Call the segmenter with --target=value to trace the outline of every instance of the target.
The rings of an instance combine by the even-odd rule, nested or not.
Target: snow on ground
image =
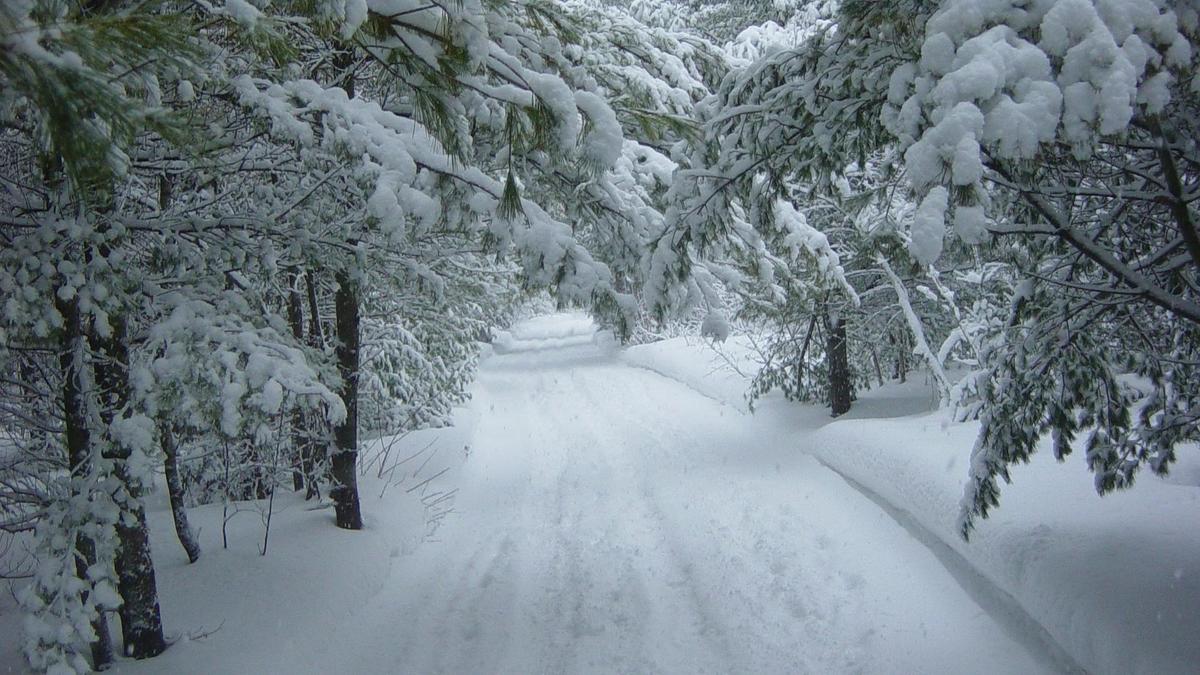
[[[930,389],[918,381],[862,393],[851,412],[835,422],[817,407],[800,407],[769,399],[758,407],[760,427],[789,426],[796,434],[789,447],[812,455],[874,501],[930,548],[992,612],[1052,643],[1047,648],[1092,673],[1195,673],[1200,665],[1200,532],[1195,528],[1200,507],[1200,454],[1194,446],[1181,449],[1179,463],[1165,480],[1144,473],[1134,489],[1098,498],[1080,452],[1059,465],[1046,444],[1028,465],[1013,468],[1013,484],[1004,488],[999,509],[980,523],[969,544],[958,537],[955,522],[978,424],[953,424],[943,412],[929,412]],[[736,405],[741,400],[731,395],[739,378],[729,369],[707,384],[715,355],[702,340],[673,340],[629,349],[623,357],[627,363],[641,365]]]
[[[1134,489],[1098,498],[1081,455],[1057,464],[1047,443],[1030,464],[1013,470],[1013,484],[1004,488],[999,509],[979,525],[969,544],[956,536],[956,515],[977,425],[946,423],[942,414],[851,425],[831,424],[811,438],[819,459],[903,511],[1014,598],[1087,670],[1094,673],[1195,673],[1200,667],[1200,534],[1196,527],[1200,510],[1200,487],[1170,484],[1145,474]],[[898,445],[895,439],[916,440]]]
[[[516,349],[486,362],[473,398],[481,417],[460,482],[459,518],[447,524],[441,543],[424,546],[395,570],[393,591],[381,593],[336,640],[343,648],[337,662],[350,672],[787,672],[967,672],[987,657],[991,672],[1046,672],[1051,666],[1011,637],[978,607],[928,551],[874,505],[810,458],[773,451],[749,417],[663,377],[620,364],[604,349],[587,342],[543,351]]]
[[[745,395],[749,382],[757,368],[753,360],[752,345],[742,336],[734,336],[714,349],[714,343],[703,338],[695,337],[675,338],[637,346],[622,351],[620,357],[622,362],[628,365],[652,371],[681,383],[698,393],[743,411],[748,411]]]
[[[1194,575],[1196,487],[1160,484],[1140,496],[1103,501],[1068,488],[1041,509],[1042,490],[1068,475],[1025,476],[969,547],[945,533],[959,494],[970,427],[944,429],[936,416],[911,414],[928,405],[925,385],[863,396],[850,423],[830,420],[820,409],[767,400],[756,416],[745,415],[737,375],[721,374],[703,342],[678,340],[619,351],[581,315],[555,315],[525,322],[498,336],[456,426],[395,439],[386,462],[371,462],[361,484],[366,531],[337,531],[330,510],[314,510],[290,493],[276,498],[267,555],[261,556],[261,505],[249,504],[229,522],[229,549],[222,549],[220,505],[192,510],[205,549],[203,559],[190,567],[173,536],[165,503],[150,505],[165,624],[181,640],[157,660],[118,663],[117,673],[473,672],[1037,673],[1071,671],[1077,663],[1104,673],[1144,668],[1167,673],[1192,659],[1198,602]],[[10,601],[0,599],[0,663],[13,668],[18,637]],[[749,354],[734,344],[734,361]],[[888,420],[861,416],[911,415]]]
[[[164,489],[148,497],[148,514],[164,625],[173,644],[162,656],[144,662],[120,661],[108,672],[185,674],[330,672],[314,667],[315,654],[340,653],[332,637],[340,624],[356,625],[359,610],[388,585],[400,582],[395,568],[426,541],[434,541],[457,496],[454,490],[474,425],[474,410],[460,410],[454,428],[428,430],[369,444],[361,456],[368,474],[359,479],[366,530],[352,533],[334,528],[332,507],[320,508],[288,490],[281,490],[272,504],[266,555],[261,555],[268,507],[266,502],[231,503],[226,530],[229,548],[222,547],[222,504],[208,505],[189,510],[189,518],[202,546],[201,560],[190,566],[175,536]],[[0,592],[0,672],[28,672],[21,651],[20,611],[7,588]]]

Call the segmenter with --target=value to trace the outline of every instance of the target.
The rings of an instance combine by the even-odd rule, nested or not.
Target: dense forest
[[[99,670],[120,654],[142,660],[166,649],[143,501],[150,488],[168,490],[178,539],[192,561],[203,555],[187,523],[190,507],[270,498],[283,489],[331,504],[337,528],[363,527],[357,483],[364,439],[446,424],[473,379],[481,342],[536,301],[583,308],[627,343],[687,330],[722,339],[735,326],[757,329],[763,363],[746,395],[752,404],[772,390],[844,414],[867,386],[920,373],[960,420],[980,420],[958,521],[963,538],[1000,503],[1001,484],[1049,436],[1056,456],[1083,452],[1099,493],[1130,487],[1141,472],[1168,473],[1180,446],[1200,440],[1200,95],[1198,6],[1182,0],[641,0],[600,2],[580,0],[6,0],[0,8],[0,514],[6,576],[20,578],[29,666],[48,673]]]

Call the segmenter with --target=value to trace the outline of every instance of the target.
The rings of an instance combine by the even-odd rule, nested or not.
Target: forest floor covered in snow
[[[954,523],[975,427],[929,411],[930,393],[919,382],[862,393],[852,413],[833,422],[823,409],[767,398],[751,416],[742,399],[746,381],[699,340],[678,339],[620,350],[582,315],[565,314],[531,320],[498,337],[453,428],[417,432],[364,452],[366,471],[361,487],[367,529],[352,533],[333,528],[332,513],[289,493],[276,497],[263,556],[265,504],[243,504],[227,525],[228,548],[222,548],[222,505],[191,510],[205,554],[191,566],[174,538],[165,502],[152,504],[151,517],[164,623],[179,640],[158,659],[117,664],[116,673],[479,672],[731,672],[885,673],[1190,672],[1200,661],[1200,530],[1200,466],[1190,452],[1170,482],[1145,476],[1134,490],[1099,499],[1078,456],[1060,467],[1046,454],[1016,472],[994,517],[983,522],[969,545],[956,537]],[[19,672],[19,617],[8,593],[0,602],[0,663]],[[726,350],[734,364],[747,357],[745,347],[733,341]]]

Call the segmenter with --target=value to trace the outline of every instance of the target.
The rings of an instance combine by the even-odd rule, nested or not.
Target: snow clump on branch
[[[942,248],[930,239],[946,228],[934,226],[933,219],[946,216],[943,194],[930,201],[935,186],[955,186],[948,205],[955,207],[955,231],[969,244],[982,239],[985,165],[994,160],[1035,160],[1046,145],[1062,139],[1080,160],[1089,157],[1100,137],[1120,134],[1129,127],[1137,105],[1154,114],[1169,103],[1170,69],[1185,66],[1192,58],[1191,46],[1179,30],[1178,16],[1152,0],[1033,0],[949,0],[929,19],[919,60],[894,69],[883,114],[885,124],[906,147],[905,160],[909,183],[923,200],[914,231],[914,254],[927,263],[934,261]]]

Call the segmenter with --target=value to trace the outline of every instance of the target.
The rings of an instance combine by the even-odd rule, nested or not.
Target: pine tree
[[[921,55],[893,71],[885,119],[904,149],[908,181],[930,208],[920,220],[927,240],[940,239],[949,219],[960,238],[987,229],[1021,252],[1027,282],[1017,288],[1007,328],[987,341],[985,359],[990,370],[980,386],[982,430],[975,451],[961,521],[964,537],[999,499],[998,478],[1008,479],[1008,465],[1027,460],[1044,434],[1050,434],[1059,459],[1070,453],[1075,435],[1090,428],[1085,447],[1098,492],[1129,486],[1143,464],[1161,475],[1175,459],[1174,446],[1193,437],[1197,427],[1187,383],[1195,377],[1189,337],[1200,321],[1194,279],[1200,260],[1195,211],[1185,196],[1195,177],[1182,168],[1194,161],[1194,149],[1177,141],[1190,136],[1195,123],[1195,10],[1181,6],[1179,15],[1153,2],[1132,2],[1119,14],[1093,3],[1043,3],[1025,9],[1001,2],[978,15],[966,3],[944,1],[925,26]],[[1153,384],[1144,389],[1121,384],[1119,374],[1134,373]],[[999,59],[1012,66],[981,81],[977,73]]]
[[[29,624],[27,653],[35,667],[79,669],[87,665],[75,645],[92,642],[92,666],[101,667],[110,655],[103,612],[117,605],[110,580],[114,562],[127,652],[138,659],[160,652],[163,642],[137,477],[128,466],[139,420],[130,414],[124,381],[123,306],[127,287],[107,281],[122,233],[111,227],[110,217],[121,174],[129,166],[126,152],[136,134],[150,129],[164,137],[176,137],[177,127],[159,108],[137,97],[153,88],[153,76],[169,69],[187,69],[195,52],[177,18],[155,13],[130,13],[111,7],[44,2],[17,4],[0,9],[0,31],[4,38],[0,75],[11,98],[4,119],[16,133],[13,144],[38,158],[44,189],[8,193],[2,286],[23,292],[10,297],[1,339],[6,357],[13,341],[44,345],[54,332],[61,332],[66,445],[72,474],[65,484],[51,487],[53,505],[38,527],[42,567],[24,602],[39,618]],[[18,185],[36,185],[29,174],[15,177]],[[76,628],[55,633],[57,622]],[[91,625],[90,635],[78,627]]]

